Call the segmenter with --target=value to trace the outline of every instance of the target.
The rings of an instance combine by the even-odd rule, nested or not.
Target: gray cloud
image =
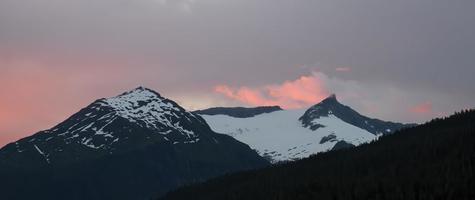
[[[397,97],[412,104],[428,101],[435,102],[433,107],[441,112],[447,112],[475,105],[475,78],[475,39],[474,13],[475,1],[467,0],[406,0],[392,1],[370,0],[193,0],[21,0],[1,0],[0,5],[0,48],[1,70],[15,70],[14,59],[30,60],[39,64],[45,72],[61,70],[70,73],[69,81],[83,77],[74,75],[78,67],[85,71],[94,70],[96,77],[105,80],[85,83],[79,80],[73,84],[87,84],[81,92],[86,93],[101,84],[105,92],[109,87],[113,91],[141,84],[148,85],[179,99],[186,104],[198,106],[206,103],[188,103],[196,98],[203,101],[227,104],[225,99],[208,98],[214,85],[223,83],[239,86],[258,86],[293,80],[317,70],[334,79],[358,82],[358,91],[368,94],[359,99],[353,99],[347,103],[363,108],[363,102],[370,101],[381,107],[387,104],[389,109],[381,113],[380,117],[407,121],[411,113],[397,113],[407,109],[388,105],[394,103],[388,96]],[[425,120],[433,116],[420,116],[413,120]],[[337,69],[347,68],[352,70],[343,73]],[[113,73],[117,67],[120,73]]]

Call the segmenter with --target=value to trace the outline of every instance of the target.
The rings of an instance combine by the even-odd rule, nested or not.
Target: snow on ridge
[[[106,104],[114,109],[118,115],[132,122],[138,122],[137,124],[148,128],[161,131],[160,126],[164,125],[170,128],[177,130],[188,137],[194,136],[195,135],[193,131],[184,129],[179,123],[173,123],[170,119],[172,117],[179,118],[177,114],[178,113],[184,112],[190,115],[194,115],[176,106],[169,100],[160,96],[158,93],[143,87],[139,87],[139,88],[122,94],[118,96],[101,100]],[[185,119],[189,120],[188,116],[185,115]]]
[[[165,103],[164,100],[166,100],[156,93],[150,90],[142,88],[139,88],[134,90],[127,92],[115,97],[105,99],[104,101],[109,105],[118,111],[122,111],[122,112],[130,110],[141,109],[150,109],[155,107],[155,105],[157,109],[163,110],[160,108],[171,109],[178,111],[180,110],[175,107],[170,103]],[[158,104],[151,105],[147,105],[148,101],[152,101]],[[142,104],[146,104],[145,106]]]

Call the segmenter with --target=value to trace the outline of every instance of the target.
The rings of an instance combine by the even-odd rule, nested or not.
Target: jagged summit
[[[332,94],[322,101],[322,102],[325,101],[337,101],[337,97],[336,94],[332,93],[334,94]]]
[[[344,110],[350,110],[352,109],[340,103],[337,99],[336,94],[331,94],[331,95],[323,100],[319,103],[309,108],[305,113],[299,120],[303,123],[304,127],[308,127],[313,130],[323,127],[322,125],[313,123],[312,121],[321,117],[327,117],[330,115],[334,115],[335,111]]]
[[[389,134],[395,131],[404,127],[413,126],[412,124],[405,124],[382,121],[377,119],[373,119],[362,115],[350,107],[340,103],[337,99],[336,95],[333,94],[319,103],[309,108],[301,118],[299,119],[305,127],[307,127],[313,130],[324,127],[324,126],[318,123],[315,123],[315,120],[324,117],[334,116],[354,126],[358,127],[367,131],[375,135]]]
[[[336,94],[332,94],[326,98],[319,103],[314,106],[317,106],[329,104],[340,104],[337,98]]]

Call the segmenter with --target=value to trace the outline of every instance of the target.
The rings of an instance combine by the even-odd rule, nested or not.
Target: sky
[[[135,0],[1,0],[0,5],[0,146],[39,131],[50,128],[99,98],[114,96],[139,86],[148,87],[192,110],[216,106],[244,106],[279,105],[287,109],[305,108],[317,103],[334,92],[341,102],[368,116],[400,122],[422,122],[463,109],[475,107],[475,11],[475,0],[400,0],[396,1],[374,0]]]

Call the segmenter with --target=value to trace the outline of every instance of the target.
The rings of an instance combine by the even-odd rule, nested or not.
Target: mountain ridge
[[[257,115],[269,113],[277,111],[284,110],[279,106],[260,106],[258,107],[254,107],[250,108],[244,107],[215,107],[202,110],[193,111],[193,113],[195,113],[201,115],[226,115],[239,118],[246,118],[253,117]]]
[[[121,94],[115,97],[98,99],[89,105],[62,122],[50,129],[42,131],[13,143],[6,145],[4,149],[11,149],[13,145],[18,152],[22,153],[25,149],[24,145],[28,146],[43,156],[47,164],[54,162],[52,154],[63,154],[68,146],[73,145],[75,149],[91,150],[95,152],[103,151],[102,154],[107,153],[113,153],[115,146],[121,145],[122,140],[126,140],[134,136],[130,134],[129,130],[140,130],[136,133],[155,141],[188,142],[194,142],[199,139],[189,130],[191,119],[204,126],[199,129],[208,129],[206,123],[202,118],[184,110],[171,100],[161,97],[159,93],[143,87],[139,87],[135,89]],[[57,149],[44,149],[52,145]],[[109,130],[112,126],[115,128],[113,133]],[[64,156],[64,159],[73,158],[69,156]],[[149,141],[144,140],[143,143],[149,143]],[[0,154],[5,151],[0,150]],[[179,120],[182,118],[188,120]],[[175,123],[171,123],[174,119]],[[161,135],[153,134],[157,133]]]
[[[257,151],[260,155],[270,160],[271,162],[290,161],[304,158],[316,153],[354,146],[373,141],[382,135],[390,134],[399,129],[412,126],[399,123],[386,122],[381,120],[365,117],[349,107],[339,103],[334,94],[305,110],[278,110],[245,118],[237,117],[223,113],[216,115],[201,114],[214,131],[232,136],[238,140],[247,144]],[[247,110],[253,112],[252,107]]]
[[[229,136],[215,133],[202,117],[187,111],[171,100],[163,97],[158,92],[142,87],[140,87],[114,97],[98,99],[52,128],[11,143],[0,149],[0,187],[5,189],[1,196],[11,200],[36,198],[43,199],[146,199],[154,195],[162,194],[181,185],[202,181],[223,174],[243,170],[264,167],[270,164],[247,146]],[[28,193],[22,192],[23,188],[28,188]]]

